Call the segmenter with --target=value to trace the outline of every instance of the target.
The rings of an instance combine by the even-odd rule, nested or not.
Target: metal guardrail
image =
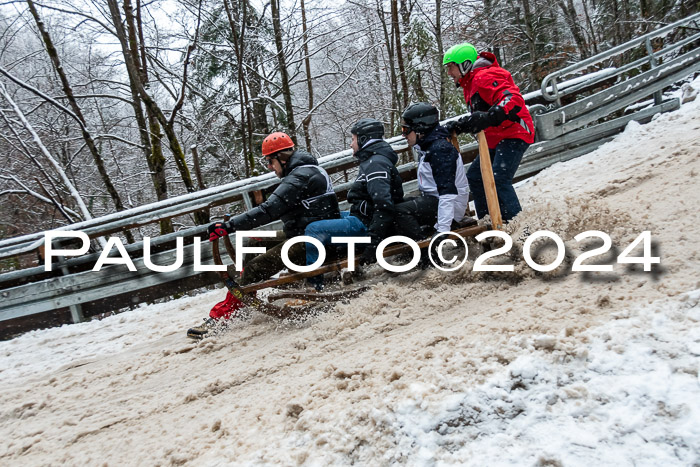
[[[67,307],[74,306],[122,294],[126,291],[134,296],[138,296],[138,290],[159,286],[171,282],[190,278],[203,272],[194,271],[193,265],[194,251],[193,245],[186,245],[183,249],[184,266],[171,273],[156,273],[145,267],[143,258],[133,259],[137,272],[131,272],[123,265],[104,266],[98,273],[90,270],[11,288],[1,292],[2,306],[0,313],[0,320],[6,320]],[[154,264],[167,265],[174,263],[175,252],[171,250],[157,254],[153,254],[151,258]],[[211,248],[201,248],[201,264],[213,264]],[[133,304],[138,304],[142,300],[136,300]]]
[[[184,266],[171,273],[156,273],[144,267],[143,258],[138,257],[144,246],[140,242],[124,247],[132,256],[138,272],[130,272],[122,265],[105,266],[98,273],[87,269],[97,260],[97,253],[61,261],[58,267],[66,275],[46,278],[43,266],[0,274],[0,321],[70,307],[74,322],[81,319],[81,305],[101,300],[104,310],[125,305],[124,296],[139,301],[170,295],[176,290],[181,291],[219,281],[215,274],[193,271],[193,244],[184,246]],[[646,98],[676,80],[700,69],[700,51],[695,49],[636,77],[549,112],[540,105],[536,107],[546,111],[535,116],[540,141],[530,146],[516,174],[517,179],[526,178],[555,163],[577,157],[593,150],[623,130],[628,121],[649,121],[654,114],[677,109],[680,105],[677,99],[656,104],[621,117],[590,126],[594,122],[616,110]],[[248,209],[252,204],[249,193],[274,186],[280,181],[271,173],[147,205],[65,227],[61,230],[81,230],[92,238],[134,227],[156,223],[160,220],[243,199]],[[43,243],[43,232],[0,241],[0,258],[33,252]],[[541,95],[558,98],[556,79],[596,63],[596,56],[586,61],[550,75],[543,82]],[[202,236],[207,226],[198,226],[152,239],[151,247],[167,247],[179,237],[189,239]],[[564,91],[568,94],[608,81],[620,68],[599,73],[592,79],[577,78],[578,82],[564,86]],[[351,151],[344,151],[318,159],[327,171],[355,164]],[[172,264],[175,260],[175,250],[169,249],[151,256],[155,264]],[[408,147],[401,136],[386,140],[398,151],[405,151]],[[213,264],[209,247],[201,250],[201,264]],[[478,145],[474,143],[461,146],[462,154],[476,154]],[[666,30],[700,19],[698,14],[662,29]],[[404,182],[404,191],[409,192],[417,190],[417,180]],[[399,166],[399,171],[404,174],[416,168],[415,162]],[[607,56],[636,46],[625,44],[602,55]],[[351,183],[336,185],[336,191],[344,191]],[[262,228],[279,229],[279,221]],[[18,282],[41,279],[18,286]],[[632,40],[637,45],[647,37]],[[646,36],[656,36],[662,33],[656,31]]]
[[[696,47],[684,53],[680,53],[683,48],[700,41],[700,12],[656,30],[626,43],[550,74],[542,80],[541,95],[547,100],[554,103],[554,109],[541,111],[536,118],[536,125],[538,137],[545,140],[553,139],[578,129],[627,107],[645,97],[653,95],[656,105],[662,104],[661,90],[694,72],[700,71],[700,48]],[[586,86],[586,82],[560,90],[558,80],[581,71],[606,65],[612,59],[641,46],[646,47],[646,55],[614,69],[606,74],[606,81],[616,76],[619,82],[606,89],[562,106],[562,97],[576,93]],[[681,29],[689,29],[691,24],[695,24],[695,33],[683,37],[677,33],[678,39],[674,41],[667,39],[670,34]],[[663,39],[663,46],[654,51],[650,41],[657,38]],[[637,73],[622,80],[622,75]],[[648,67],[646,71],[638,72]]]
[[[557,106],[561,106],[560,100],[563,96],[577,92],[582,85],[569,87],[561,92],[558,87],[558,81],[562,78],[592,67],[640,46],[645,45],[648,55],[642,58],[616,68],[613,75],[620,75],[630,70],[638,68],[643,65],[648,64],[653,67],[657,66],[660,58],[700,39],[700,28],[697,24],[700,20],[700,12],[658,29],[601,53],[549,74],[543,80],[541,86],[541,95],[550,102],[557,102]],[[661,49],[654,51],[651,45],[651,40],[657,38],[665,38],[671,32],[679,28],[690,27],[691,24],[695,24],[695,28],[698,32],[677,42],[665,43]]]
[[[630,79],[617,84],[607,89],[550,112],[536,116],[537,133],[541,139],[553,139],[585,126],[626,107],[665,88],[695,71],[700,71],[700,49],[696,49],[668,62],[663,66],[650,70]]]

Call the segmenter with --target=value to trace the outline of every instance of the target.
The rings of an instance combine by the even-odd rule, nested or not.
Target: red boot
[[[225,329],[228,324],[226,321],[237,316],[237,311],[246,305],[228,291],[225,300],[216,304],[210,311],[209,317],[201,325],[188,329],[187,337],[198,340],[202,339],[208,335],[212,331]]]
[[[228,290],[225,300],[218,303],[211,309],[209,315],[212,319],[217,320],[222,319],[227,320],[237,315],[237,311],[246,305],[242,301],[237,298]]]

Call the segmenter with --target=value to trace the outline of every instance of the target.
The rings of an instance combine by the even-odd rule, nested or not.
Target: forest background
[[[523,92],[536,90],[547,74],[700,10],[698,0],[353,0],[332,4],[323,0],[268,1],[252,0],[20,0],[0,2],[0,239],[45,230],[264,173],[259,161],[261,140],[271,131],[284,131],[317,157],[349,148],[349,127],[360,117],[373,117],[385,122],[387,136],[398,133],[401,112],[410,102],[428,101],[441,108],[442,119],[467,112],[462,95],[444,73],[441,56],[452,44],[467,41],[495,53],[501,65],[510,71]],[[203,212],[132,230],[126,241],[210,222]]]

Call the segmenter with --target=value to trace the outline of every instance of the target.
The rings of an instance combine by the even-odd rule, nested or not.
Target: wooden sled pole
[[[495,230],[503,230],[503,223],[501,215],[500,207],[495,184],[490,154],[484,131],[480,131],[477,135],[478,145],[479,143],[480,166],[482,179],[487,202],[488,211],[492,221],[492,228]]]
[[[461,157],[461,152],[460,147],[457,136],[456,132],[453,131],[450,135],[450,140],[451,144],[456,148]]]

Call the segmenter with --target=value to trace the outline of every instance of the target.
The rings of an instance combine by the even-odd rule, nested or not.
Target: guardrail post
[[[555,77],[552,81],[552,88],[553,92],[556,97],[555,102],[555,107],[557,108],[562,106],[561,99],[558,91],[557,84],[557,77]]]
[[[648,36],[645,41],[646,49],[649,55],[650,59],[650,66],[652,70],[658,66],[658,62],[654,54],[653,48],[651,44],[651,40]],[[653,94],[654,98],[654,104],[659,105],[663,103],[662,91],[660,90]]]
[[[242,195],[244,202],[247,211],[252,209],[254,207],[252,201],[248,192],[244,192]]]
[[[70,305],[69,307],[73,323],[78,323],[84,321],[84,316],[82,312],[82,308],[80,304]],[[71,275],[66,265],[66,260],[64,256],[58,256],[58,265],[60,268],[62,275],[66,276]]]

